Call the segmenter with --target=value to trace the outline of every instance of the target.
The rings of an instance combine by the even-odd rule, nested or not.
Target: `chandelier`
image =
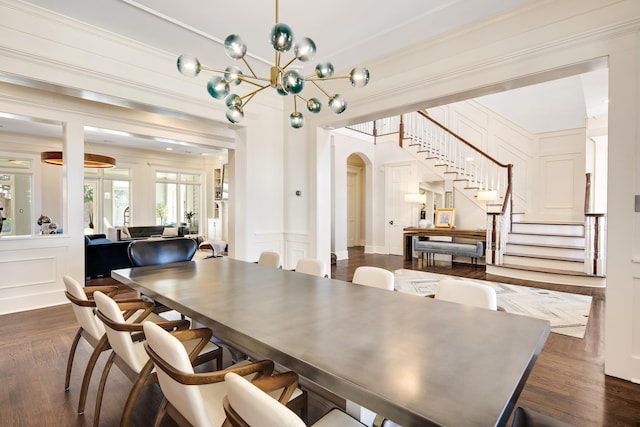
[[[177,61],[177,68],[184,76],[195,77],[203,70],[219,74],[211,77],[207,84],[208,93],[215,99],[224,100],[227,108],[226,117],[232,123],[239,123],[244,116],[244,108],[259,92],[272,87],[280,96],[293,96],[293,111],[290,116],[290,123],[293,128],[302,128],[305,118],[297,108],[297,98],[305,102],[308,111],[315,114],[321,112],[322,104],[317,97],[305,99],[300,94],[308,81],[327,97],[330,110],[337,114],[344,112],[347,106],[346,100],[339,94],[329,94],[318,84],[323,80],[348,79],[353,87],[365,87],[369,81],[369,71],[365,68],[357,67],[352,69],[348,75],[334,76],[334,66],[327,62],[318,64],[315,68],[315,75],[303,76],[295,69],[286,70],[296,59],[303,62],[312,60],[316,52],[315,43],[309,38],[304,38],[294,41],[293,32],[288,25],[278,22],[278,0],[275,1],[275,25],[271,31],[271,43],[275,51],[274,65],[270,67],[270,77],[259,77],[253,70],[245,58],[247,47],[238,34],[229,35],[224,42],[225,53],[233,60],[242,60],[250,72],[246,75],[238,66],[228,66],[225,70],[215,69],[202,65],[195,56],[188,54],[180,55]],[[243,82],[253,85],[255,89],[241,96],[231,92],[231,88]],[[294,56],[283,65],[282,54],[292,49]]]

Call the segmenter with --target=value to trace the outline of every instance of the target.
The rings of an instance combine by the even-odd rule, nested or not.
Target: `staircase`
[[[544,282],[574,285],[598,287],[605,285],[605,277],[585,273],[585,259],[588,259],[585,247],[585,223],[526,222],[513,220],[511,232],[507,234],[506,244],[501,265],[487,264],[486,269],[487,273],[500,276]]]
[[[562,284],[601,287],[605,285],[603,252],[605,231],[605,221],[600,214],[585,214],[585,223],[528,222],[520,220],[521,214],[512,213],[512,165],[502,164],[431,118],[421,111],[368,123],[352,129],[378,136],[377,129],[386,129],[388,134],[399,134],[400,146],[412,153],[416,159],[426,163],[443,180],[453,180],[455,188],[488,213],[486,270],[488,274],[536,281]],[[493,205],[480,200],[480,191],[497,192],[498,199]]]

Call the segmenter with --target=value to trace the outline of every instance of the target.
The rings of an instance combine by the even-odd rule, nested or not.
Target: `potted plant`
[[[186,220],[188,229],[188,233],[190,234],[190,229],[192,225],[192,220],[195,216],[195,212],[191,211],[186,211],[184,215]]]

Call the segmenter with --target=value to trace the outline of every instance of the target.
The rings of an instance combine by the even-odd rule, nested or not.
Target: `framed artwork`
[[[437,228],[450,228],[454,227],[455,222],[455,208],[437,208],[435,214],[435,221],[434,226]]]

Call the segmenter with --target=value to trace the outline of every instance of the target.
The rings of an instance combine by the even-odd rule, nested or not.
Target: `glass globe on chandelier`
[[[206,67],[193,55],[183,54],[177,59],[177,68],[184,76],[195,77],[203,70],[220,74],[210,78],[207,84],[207,91],[213,98],[224,101],[227,107],[226,116],[231,123],[239,123],[244,116],[244,108],[256,94],[268,88],[272,88],[282,96],[292,95],[294,110],[290,116],[290,125],[294,128],[301,128],[304,123],[304,116],[297,108],[298,97],[305,102],[308,111],[315,114],[321,112],[322,102],[316,97],[306,99],[299,95],[309,81],[327,97],[329,109],[337,114],[344,112],[347,106],[346,100],[341,95],[328,93],[317,83],[324,80],[348,79],[353,87],[361,88],[369,83],[369,72],[366,68],[356,67],[347,75],[334,77],[334,66],[330,63],[321,63],[316,66],[314,75],[303,77],[297,70],[286,70],[296,59],[303,62],[312,61],[316,52],[315,43],[309,38],[304,38],[294,41],[293,32],[288,25],[278,22],[278,0],[276,0],[276,23],[271,32],[271,43],[275,51],[275,63],[270,69],[269,78],[257,76],[245,58],[247,47],[238,34],[231,34],[224,40],[225,53],[234,60],[242,60],[251,74],[245,74],[238,66],[230,66],[223,70]],[[241,96],[231,91],[233,87],[240,85],[243,82],[256,86],[256,89]],[[281,54],[292,49],[295,56],[281,66]]]

